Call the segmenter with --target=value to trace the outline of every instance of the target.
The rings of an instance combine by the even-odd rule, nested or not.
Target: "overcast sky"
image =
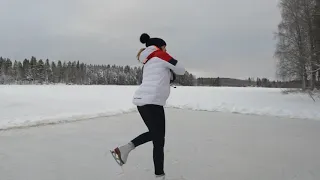
[[[21,60],[35,56],[43,59],[72,61],[77,60],[88,63],[100,64],[139,65],[135,57],[138,50],[145,45],[139,42],[140,35],[145,32],[151,36],[163,38],[167,43],[167,48],[170,54],[184,64],[189,71],[199,76],[214,76],[239,78],[256,77],[262,77],[275,78],[275,60],[273,56],[276,41],[272,38],[280,19],[279,10],[277,6],[277,0],[136,0],[0,0],[0,56],[6,57],[16,60]]]

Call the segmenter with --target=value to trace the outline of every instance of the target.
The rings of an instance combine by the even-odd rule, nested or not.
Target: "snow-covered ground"
[[[279,118],[267,116],[257,116],[215,112],[206,112],[171,109],[166,109],[167,121],[165,155],[165,170],[170,180],[304,180],[320,180],[320,121]],[[130,155],[127,164],[121,169],[109,153],[109,149],[113,148],[118,145],[126,143],[134,137],[147,130],[138,113],[134,112],[125,115],[106,117],[71,123],[0,131],[0,180],[139,180],[153,180],[152,142],[136,148]]]
[[[21,126],[26,126],[79,120],[97,117],[101,117],[135,111],[136,109],[132,102],[132,97],[134,92],[138,86],[87,86],[47,85],[39,86],[25,85],[21,86],[17,85],[7,86],[0,86],[0,129]],[[280,89],[254,88],[238,88],[216,87],[177,87],[176,89],[172,88],[170,97],[168,101],[168,107],[198,110],[214,111],[273,116],[293,118],[313,119],[320,120],[320,100],[314,102],[308,95],[302,94],[292,94],[286,95],[282,94]]]

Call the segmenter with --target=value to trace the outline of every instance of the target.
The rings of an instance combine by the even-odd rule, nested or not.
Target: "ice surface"
[[[267,116],[256,116],[215,112],[205,112],[184,110],[166,109],[167,124],[166,129],[165,162],[165,171],[170,179],[201,180],[320,180],[320,175],[320,121],[279,118]],[[100,118],[72,123],[35,127],[24,129],[16,129],[5,131],[0,131],[0,179],[7,180],[86,180],[90,179],[99,180],[154,180],[153,172],[152,151],[152,143],[145,144],[135,149],[129,156],[127,164],[121,169],[109,153],[110,149],[126,143],[133,138],[147,130],[139,115],[135,112],[124,115]]]

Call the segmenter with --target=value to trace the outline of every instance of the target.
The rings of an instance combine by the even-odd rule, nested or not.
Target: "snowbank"
[[[223,88],[215,87],[191,87],[186,89],[182,88],[174,90],[167,104],[171,107],[196,110],[215,111],[236,113],[256,115],[266,115],[271,116],[292,118],[311,119],[320,120],[320,99],[316,98],[316,102],[313,101],[308,94],[299,93],[287,94],[282,94],[281,89],[269,88],[243,88],[221,87]]]
[[[16,85],[10,86],[0,86],[0,129],[22,126],[31,126],[40,124],[64,122],[118,114],[135,111],[136,109],[132,102],[132,96],[138,86],[90,86],[44,85],[40,86],[34,85],[24,85],[22,86]],[[199,110],[229,112],[236,113],[274,116],[294,118],[303,118],[320,120],[320,101],[315,102],[307,95],[298,93],[285,95],[281,93],[281,89],[251,88],[206,87],[180,87],[171,90],[171,95],[168,101],[168,107]]]
[[[110,86],[89,86],[47,85],[25,85],[21,86],[17,85],[11,86],[0,86],[0,129],[22,126],[32,126],[42,124],[55,123],[73,121],[104,116],[114,115],[132,111],[134,107],[130,102],[134,91],[134,87]]]

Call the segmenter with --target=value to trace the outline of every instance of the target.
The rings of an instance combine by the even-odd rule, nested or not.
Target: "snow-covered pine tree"
[[[17,77],[20,85],[21,84],[23,83],[24,75],[23,70],[23,66],[20,60],[18,63]]]
[[[53,78],[52,71],[52,70],[50,66],[50,62],[49,59],[46,59],[46,62],[44,66],[45,72],[45,82],[47,83],[51,83],[52,81],[52,76]]]
[[[58,69],[55,62],[53,61],[52,60],[51,65],[52,77],[51,82],[54,83],[54,84],[59,82],[59,74]]]
[[[28,59],[24,59],[23,64],[23,81],[26,82],[30,83],[32,80],[32,74],[30,62]]]
[[[82,84],[88,84],[88,80],[86,76],[86,65],[83,63],[81,63],[80,66],[80,77],[81,75],[80,82]]]
[[[6,79],[5,81],[10,84],[14,83],[13,70],[13,65],[12,61],[8,58],[7,57],[6,64],[6,76],[5,80]]]
[[[76,65],[75,80],[76,85],[77,84],[81,84],[81,74],[80,63],[78,60]]]
[[[15,82],[18,82],[19,81],[18,74],[18,62],[15,60],[13,64],[12,72],[12,76]]]
[[[61,70],[61,75],[62,73],[61,79],[61,83],[68,83],[67,80],[68,73],[67,68],[68,70],[67,65],[67,64],[64,60]]]
[[[5,84],[6,82],[5,83],[6,69],[6,60],[1,57],[0,58],[0,84]]]
[[[31,79],[33,82],[34,83],[37,79],[37,61],[36,57],[32,56],[30,62],[31,75]]]
[[[40,59],[37,64],[36,67],[36,79],[39,83],[43,84],[44,83],[46,79],[45,74],[45,66],[43,61],[41,60],[43,59]]]

